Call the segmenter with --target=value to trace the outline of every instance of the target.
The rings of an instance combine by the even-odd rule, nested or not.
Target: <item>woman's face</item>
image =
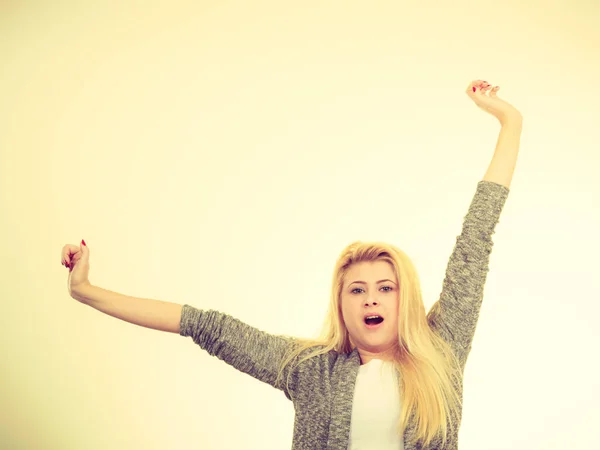
[[[350,267],[343,284],[341,297],[342,313],[344,321],[354,344],[358,349],[363,364],[374,358],[389,360],[398,341],[398,319],[399,297],[398,280],[390,263],[382,261],[355,263]],[[384,320],[376,327],[370,328],[365,321],[365,317],[369,315],[380,315]]]

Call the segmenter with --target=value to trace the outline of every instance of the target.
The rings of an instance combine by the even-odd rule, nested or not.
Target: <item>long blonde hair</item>
[[[392,266],[399,282],[398,344],[395,350],[392,363],[400,374],[399,385],[402,401],[401,416],[396,430],[401,437],[412,413],[416,417],[415,441],[422,441],[426,447],[436,437],[440,437],[445,445],[450,428],[455,430],[458,425],[455,421],[459,416],[461,407],[462,367],[448,343],[430,328],[428,320],[434,321],[439,309],[439,301],[426,316],[418,276],[414,266],[408,256],[396,247],[386,243],[357,241],[344,248],[335,265],[329,308],[319,336],[315,339],[294,338],[297,344],[282,362],[276,382],[281,379],[285,367],[307,349],[317,347],[297,362],[296,366],[305,360],[333,350],[347,354],[353,352],[353,346],[341,312],[341,294],[345,277],[351,265],[360,262],[387,261]],[[289,370],[286,383],[289,389]]]

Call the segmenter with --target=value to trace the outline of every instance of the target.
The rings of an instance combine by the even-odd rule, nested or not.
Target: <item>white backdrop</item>
[[[1,327],[0,447],[8,449],[290,449],[295,410],[284,394],[208,355],[189,338],[139,327],[103,314],[70,298],[66,288],[67,271],[60,263],[61,246],[85,239],[91,252],[90,282],[120,293],[220,310],[270,333],[310,337],[320,328],[327,307],[333,265],[340,251],[353,240],[380,240],[394,243],[412,257],[419,272],[427,310],[438,299],[449,258],[473,195],[491,160],[500,126],[464,94],[474,78],[502,86],[499,93],[525,116],[520,154],[510,193],[496,229],[483,306],[466,372],[461,450],[591,448],[598,419],[598,328],[593,326],[600,312],[597,282],[599,242],[599,79],[600,7],[592,2],[450,2],[352,1],[288,2],[257,0],[250,2],[180,2],[10,1],[0,4],[0,188],[3,266]]]

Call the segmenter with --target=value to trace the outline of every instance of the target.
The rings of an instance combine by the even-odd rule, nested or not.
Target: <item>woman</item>
[[[426,314],[417,274],[409,258],[399,249],[389,244],[355,242],[344,249],[335,266],[329,309],[320,338],[314,340],[268,334],[219,311],[198,309],[191,306],[127,296],[91,285],[88,279],[89,251],[83,240],[80,246],[65,245],[61,254],[62,262],[69,270],[69,293],[74,299],[110,315],[141,326],[190,336],[203,349],[239,370],[279,389],[294,403],[296,413],[292,449],[457,449],[462,409],[462,376],[471,347],[482,301],[492,243],[491,237],[508,194],[517,157],[523,117],[514,107],[497,97],[498,88],[478,79],[469,85],[467,93],[477,106],[496,117],[502,124],[497,146],[489,168],[477,189],[448,265],[440,298]]]

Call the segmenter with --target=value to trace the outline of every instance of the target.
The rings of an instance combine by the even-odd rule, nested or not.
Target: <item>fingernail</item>
[[[86,244],[84,240],[82,238],[82,243],[85,247],[86,245]]]
[[[473,87],[473,92],[476,92],[476,87]]]

